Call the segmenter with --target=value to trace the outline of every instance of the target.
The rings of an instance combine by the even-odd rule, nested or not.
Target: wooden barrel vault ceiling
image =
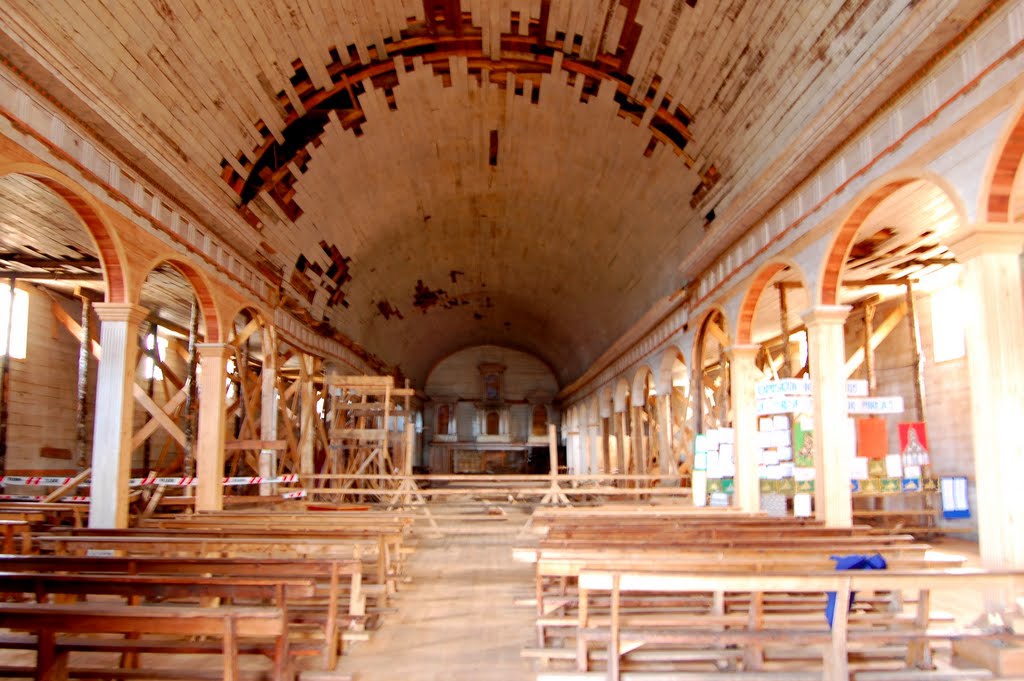
[[[700,245],[713,258],[791,189],[990,4],[978,0],[794,2],[790,0],[337,0],[333,2],[281,0],[8,0],[0,5],[0,43],[6,62],[26,74],[280,286],[280,305],[421,385],[431,365],[463,346],[492,343],[532,352],[552,366],[563,385],[575,378],[646,312],[698,273],[679,271],[679,263]]]

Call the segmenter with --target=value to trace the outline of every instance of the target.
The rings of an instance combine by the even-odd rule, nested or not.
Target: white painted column
[[[223,483],[225,460],[226,399],[226,367],[228,359],[234,354],[234,348],[228,344],[214,343],[197,344],[200,371],[198,434],[196,446],[196,510],[204,511],[219,510],[223,509]]]
[[[757,414],[755,385],[758,375],[755,360],[760,349],[760,345],[734,345],[730,348],[731,362],[731,394],[733,415],[732,422],[735,437],[734,452],[736,466],[734,506],[745,512],[756,512],[760,510],[759,453],[757,442]]]
[[[260,436],[262,441],[274,441],[278,439],[277,372],[277,346],[276,329],[269,324],[263,328],[263,363],[261,375],[261,395]],[[259,461],[259,475],[265,479],[276,478],[277,466],[277,451],[273,449],[261,449]],[[260,494],[264,496],[274,494],[276,485],[264,483],[260,485]]]
[[[962,309],[948,313],[966,315],[967,360],[969,373],[980,555],[986,568],[1023,568],[1024,564],[1024,496],[1020,491],[1020,482],[1024,475],[1024,430],[1019,426],[1024,410],[1024,315],[1022,311],[1021,266],[1020,255],[1024,241],[1024,224],[976,224],[958,231],[947,243],[963,266],[961,283],[965,303]],[[994,607],[1010,604],[988,603]]]
[[[89,518],[89,526],[97,528],[122,528],[128,526],[128,506],[131,465],[131,443],[134,405],[133,388],[138,357],[138,328],[150,311],[138,305],[119,303],[96,303],[94,308],[101,322],[100,339],[102,354],[97,370]]]
[[[844,324],[851,308],[847,306],[822,305],[808,310],[802,316],[807,326],[808,348],[812,386],[814,424],[812,434],[816,475],[815,484],[815,516],[830,527],[848,527],[852,525],[851,466],[847,436],[847,397],[846,393]]]

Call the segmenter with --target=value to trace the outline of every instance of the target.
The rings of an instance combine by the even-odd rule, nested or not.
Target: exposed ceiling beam
[[[61,259],[33,256],[20,253],[6,253],[0,255],[0,261],[11,263],[16,263],[30,267],[37,268],[62,268],[67,267],[90,268],[100,268],[101,264],[98,258]]]
[[[4,270],[0,272],[0,278],[7,279],[12,278],[23,280],[64,281],[103,281],[103,273],[80,273],[58,272],[30,272],[10,270]]]

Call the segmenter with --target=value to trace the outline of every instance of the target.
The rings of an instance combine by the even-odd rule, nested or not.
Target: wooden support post
[[[627,413],[625,410],[616,414],[617,462],[615,463],[613,472],[626,475],[629,471],[630,459],[629,446],[627,434]]]
[[[303,353],[299,358],[300,366],[300,411],[299,420],[300,434],[298,448],[300,475],[315,475],[314,464],[314,455],[316,434],[314,421],[315,415],[315,392],[313,382],[313,369],[315,358],[311,355]]]
[[[780,329],[782,340],[782,352],[783,354],[779,377],[787,378],[792,377],[792,370],[789,343],[790,334],[786,288],[780,281],[776,285],[779,297],[780,315]]]
[[[911,279],[908,278],[905,283],[906,291],[905,296],[908,313],[907,318],[911,347],[915,404],[918,420],[924,422],[926,418],[924,404],[924,379],[922,357],[918,328],[918,323]]]
[[[87,400],[87,392],[90,360],[91,322],[91,301],[88,296],[82,295],[80,299],[81,303],[81,338],[79,350],[76,395],[76,421],[75,462],[78,467],[85,469],[88,465],[86,422],[88,405]]]
[[[877,382],[874,358],[874,348],[871,341],[874,334],[874,317],[877,305],[873,299],[864,303],[864,328],[863,341],[864,361],[868,386],[869,395],[876,395]]]
[[[127,527],[131,452],[132,420],[134,408],[133,392],[138,348],[137,336],[140,324],[148,315],[148,310],[138,305],[119,303],[101,303],[94,306],[101,321],[100,336],[103,353],[97,374],[92,459],[93,474],[90,498],[89,527],[106,528]]]
[[[0,361],[0,470],[6,470],[6,460],[8,433],[8,417],[10,386],[10,346],[12,335],[16,278],[12,275],[8,278],[9,296],[7,314],[7,324],[5,330],[5,350]]]
[[[195,475],[195,449],[197,420],[196,415],[196,409],[198,396],[197,379],[197,370],[198,360],[197,351],[199,312],[197,302],[193,297],[191,305],[189,328],[187,369],[185,402],[183,415],[185,440],[183,459],[184,475],[191,477]],[[186,487],[186,494],[192,489]]]
[[[548,423],[549,465],[549,475],[554,479],[558,474],[558,460],[557,437],[556,428],[554,424]]]
[[[221,510],[223,506],[223,490],[222,479],[224,474],[226,414],[226,400],[225,389],[227,361],[234,351],[233,346],[225,344],[197,344],[201,369],[201,395],[196,452],[197,489],[196,494],[196,510],[203,511]]]
[[[148,398],[152,400],[154,394],[155,384],[155,377],[160,358],[159,354],[158,335],[159,326],[154,322],[150,322],[150,327],[147,338],[152,340],[152,347],[145,350],[149,350],[151,367],[150,374],[147,381],[146,392]],[[147,470],[151,470],[151,439],[147,437],[143,444],[143,468]],[[150,345],[148,340],[145,345]]]
[[[278,439],[278,430],[277,381],[278,375],[277,352],[277,338],[276,329],[268,323],[263,329],[262,337],[263,343],[263,361],[261,374],[260,423],[260,438],[265,441],[274,441]],[[273,449],[261,449],[259,457],[259,475],[265,479],[277,477],[277,452]],[[275,493],[276,484],[264,483],[260,485],[260,495],[265,496]]]
[[[677,474],[677,458],[672,446],[673,440],[671,410],[671,395],[659,393],[656,400],[659,448],[659,470],[662,475],[673,477]],[[667,389],[671,393],[671,383]]]

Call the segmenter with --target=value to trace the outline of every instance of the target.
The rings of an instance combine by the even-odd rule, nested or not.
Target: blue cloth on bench
[[[857,554],[845,556],[830,556],[832,560],[836,561],[836,570],[884,570],[887,566],[885,559],[879,553],[872,556]],[[825,614],[830,630],[832,627],[836,604],[837,594],[833,592],[828,592]],[[855,596],[855,592],[851,592],[847,608],[851,608]]]

